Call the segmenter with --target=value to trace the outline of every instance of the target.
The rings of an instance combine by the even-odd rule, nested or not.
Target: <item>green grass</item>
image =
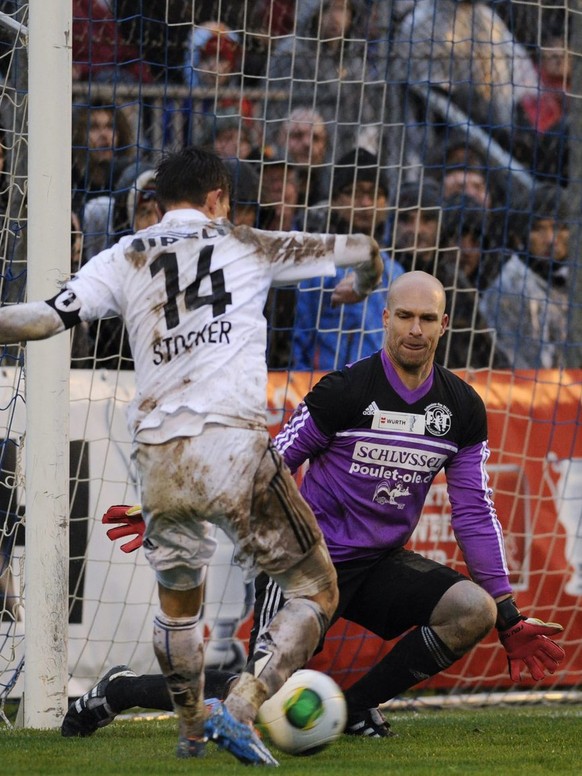
[[[412,775],[479,774],[486,776],[508,776],[544,774],[577,775],[582,772],[582,706],[553,704],[545,706],[521,707],[495,707],[470,710],[449,710],[390,713],[390,721],[398,737],[381,740],[364,740],[345,737],[314,757],[296,758],[278,753],[281,767],[278,772],[291,776],[310,774],[321,776],[365,776],[371,773],[402,776]],[[205,760],[178,761],[174,756],[176,733],[175,720],[119,720],[88,739],[63,739],[57,731],[36,731],[0,728],[0,766],[2,774],[13,776],[24,774],[54,775],[79,774],[97,776],[108,774],[181,774],[196,772],[219,776],[247,772],[231,756],[209,745]]]

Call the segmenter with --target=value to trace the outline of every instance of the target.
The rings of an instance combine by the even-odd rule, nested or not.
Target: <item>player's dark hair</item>
[[[157,198],[163,210],[170,205],[179,202],[187,202],[200,206],[204,205],[208,192],[221,188],[228,195],[230,188],[230,178],[228,170],[220,158],[215,154],[202,148],[194,146],[190,146],[177,151],[168,153],[160,162],[157,168],[155,181]]]

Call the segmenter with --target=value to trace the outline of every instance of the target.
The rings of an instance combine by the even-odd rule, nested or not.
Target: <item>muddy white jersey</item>
[[[371,241],[362,235],[317,235],[294,232],[269,232],[233,225],[225,219],[211,220],[195,209],[169,211],[159,224],[120,240],[116,245],[93,257],[66,285],[78,297],[80,319],[86,321],[119,314],[125,322],[135,364],[136,397],[129,411],[130,430],[136,440],[154,443],[176,436],[198,434],[206,422],[255,427],[265,424],[267,370],[265,358],[267,325],[263,310],[271,284],[296,282],[308,277],[335,275],[336,267],[370,261]]]

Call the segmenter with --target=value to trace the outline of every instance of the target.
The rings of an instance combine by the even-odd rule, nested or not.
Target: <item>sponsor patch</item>
[[[422,435],[425,433],[425,417],[419,414],[396,412],[378,410],[373,413],[372,428],[376,430],[385,429],[393,431],[399,431]]]
[[[372,464],[380,464],[386,467],[402,468],[419,472],[437,472],[445,463],[447,455],[438,452],[391,445],[385,445],[372,442],[357,441],[352,454],[352,461],[359,463]]]

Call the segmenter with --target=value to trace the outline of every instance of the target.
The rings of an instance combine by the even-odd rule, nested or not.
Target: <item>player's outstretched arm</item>
[[[369,295],[378,285],[381,281],[384,265],[378,243],[372,238],[370,238],[370,252],[369,261],[356,266],[355,269],[355,280],[354,289],[356,293],[360,294],[362,299]]]
[[[558,634],[563,631],[563,627],[556,623],[546,623],[536,618],[528,618],[521,614],[512,597],[497,602],[498,616],[496,625],[500,640],[507,654],[509,673],[513,682],[520,682],[522,669],[526,668],[534,680],[539,681],[549,674],[553,674],[565,656],[564,649],[548,637]]]
[[[332,293],[331,302],[332,308],[341,304],[350,304],[360,302],[368,296],[378,285],[381,279],[384,268],[383,262],[378,243],[374,239],[364,235],[356,234],[349,237],[352,242],[351,249],[354,250],[354,242],[356,243],[360,251],[369,251],[369,260],[355,265],[354,272],[347,275],[339,282]]]
[[[42,301],[5,306],[0,309],[0,344],[13,344],[24,341],[45,339],[53,336],[65,330],[65,326],[62,319],[53,307],[49,306],[46,302]]]

